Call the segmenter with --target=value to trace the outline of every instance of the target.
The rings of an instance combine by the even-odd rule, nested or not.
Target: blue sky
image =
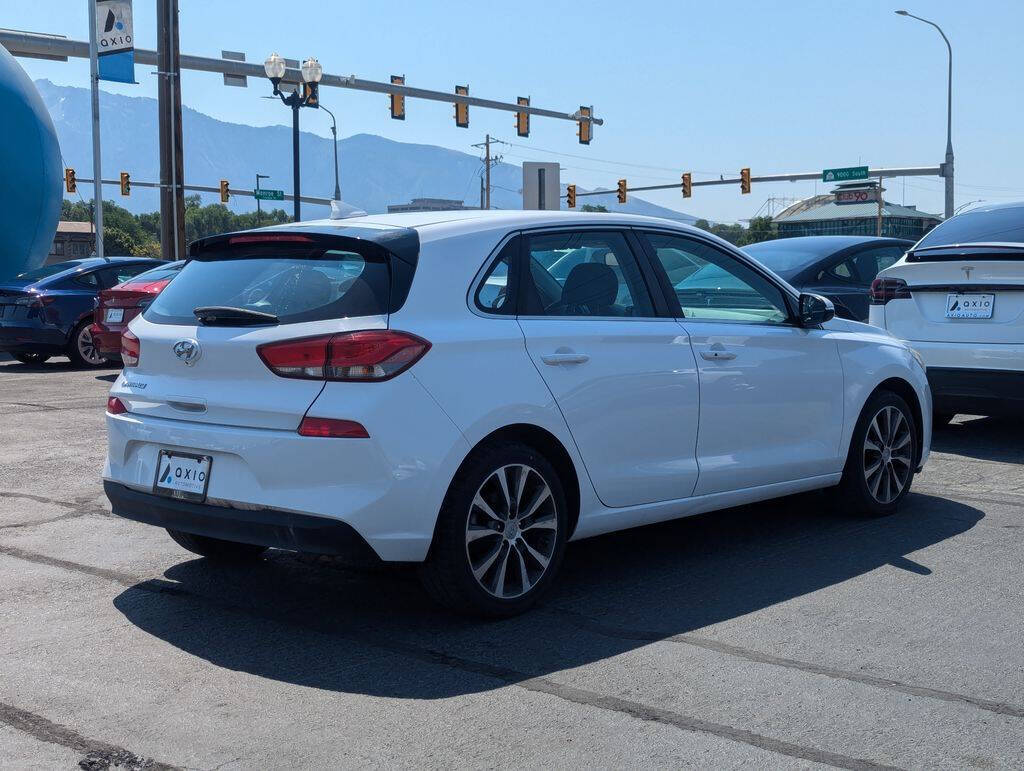
[[[387,96],[326,88],[321,99],[338,114],[342,136],[365,131],[408,142],[435,144],[468,152],[487,132],[517,144],[501,149],[507,161],[560,160],[563,180],[586,187],[611,186],[622,176],[634,185],[676,182],[687,169],[699,180],[751,167],[755,175],[863,164],[875,166],[937,165],[945,147],[946,48],[935,29],[892,13],[907,0],[675,2],[462,2],[298,2],[180,0],[182,52],[219,57],[221,49],[242,50],[255,62],[274,49],[289,59],[317,55],[327,72],[384,81],[392,74],[406,74],[407,84],[443,90],[469,82],[471,94],[510,101],[527,94],[535,105],[568,111],[589,103],[606,122],[589,147],[577,144],[573,123],[534,118],[529,139],[516,138],[511,113],[471,109],[470,129],[455,128],[450,105],[409,100],[405,122],[389,119]],[[957,202],[1024,199],[1024,153],[1020,152],[1024,111],[1019,54],[1024,7],[1020,0],[918,0],[907,9],[942,25],[954,45],[954,146],[957,158]],[[270,92],[266,82],[250,82],[248,89],[224,88],[219,75],[187,72],[183,76],[183,102],[222,120],[259,125],[289,123],[289,112],[279,103],[259,98]],[[722,222],[752,217],[769,197],[800,198],[825,189],[813,183],[758,184],[746,197],[731,188],[698,188],[686,202],[676,190],[643,194],[650,201]],[[0,26],[87,38],[86,0],[4,3]],[[887,182],[887,199],[942,212],[942,181],[935,177]],[[88,86],[87,61],[60,63],[20,59],[30,76],[68,85]],[[155,0],[135,0],[136,45],[155,49]],[[104,83],[103,88],[124,94],[156,96],[154,68],[139,66],[136,87]],[[329,136],[328,116],[306,110],[302,129]],[[303,6],[317,9],[307,21],[298,12]]]

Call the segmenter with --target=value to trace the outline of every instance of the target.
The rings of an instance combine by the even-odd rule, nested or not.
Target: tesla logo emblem
[[[971,271],[975,270],[973,266],[965,266],[961,268],[965,274],[965,279],[970,280]]]
[[[192,366],[201,356],[202,350],[198,341],[191,339],[178,340],[174,345],[172,349],[176,357],[180,360],[187,366]]]

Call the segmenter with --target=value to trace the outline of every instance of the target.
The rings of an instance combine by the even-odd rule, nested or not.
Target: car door
[[[621,507],[690,497],[697,479],[696,442],[699,404],[696,362],[686,333],[667,312],[662,296],[653,297],[649,287],[654,275],[629,243],[634,238],[628,231],[602,228],[548,231],[523,234],[519,319],[529,354],[561,410],[600,500],[609,507]],[[553,276],[548,270],[568,255],[586,255],[562,277]]]
[[[702,239],[675,234],[650,232],[641,234],[656,269],[670,260],[677,262],[673,249],[685,252],[703,267],[673,285],[665,272],[660,276],[695,352],[699,375],[699,434],[696,449],[699,473],[694,495],[721,493],[839,472],[843,464],[840,440],[843,424],[843,379],[837,344],[825,329],[796,326],[785,290],[741,256]]]

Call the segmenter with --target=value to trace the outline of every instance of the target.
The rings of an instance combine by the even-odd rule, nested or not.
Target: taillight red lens
[[[898,299],[911,299],[911,294],[908,285],[903,279],[897,278],[874,278],[869,292],[872,304],[879,304],[883,305],[891,300]]]
[[[106,410],[109,414],[116,415],[127,413],[128,409],[119,398],[112,396],[108,398]]]
[[[138,365],[140,357],[140,344],[138,338],[128,330],[124,330],[121,336],[121,355],[124,366],[129,367],[133,367]]]
[[[369,434],[360,423],[348,420],[310,417],[303,417],[297,432],[302,436],[313,437],[354,438],[369,438]]]
[[[284,377],[341,381],[381,381],[389,379],[408,369],[431,348],[430,342],[409,333],[389,330],[365,330],[355,332],[270,343],[258,347],[257,351],[261,359],[275,374]]]

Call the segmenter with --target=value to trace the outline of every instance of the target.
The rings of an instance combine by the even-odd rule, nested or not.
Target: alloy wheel
[[[84,325],[78,336],[77,343],[78,352],[84,361],[90,365],[99,365],[106,361],[105,357],[101,354],[96,346],[95,341],[88,325]]]
[[[874,499],[883,505],[893,502],[908,485],[912,471],[912,437],[910,424],[900,409],[894,406],[885,406],[878,411],[869,423],[863,447],[864,475],[868,489]]]
[[[558,518],[551,489],[540,473],[528,465],[512,464],[501,467],[490,474],[479,487],[470,506],[467,518],[465,542],[470,568],[478,584],[493,596],[504,600],[519,597],[530,591],[546,573],[556,547],[558,531]]]

